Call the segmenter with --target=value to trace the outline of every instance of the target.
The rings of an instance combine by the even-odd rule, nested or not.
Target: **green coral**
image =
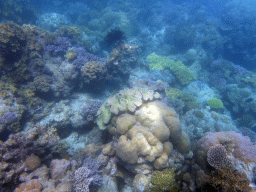
[[[152,175],[151,180],[150,191],[153,192],[160,192],[165,191],[176,192],[176,191],[178,192],[178,187],[175,181],[175,175],[176,175],[172,169],[168,168],[161,171],[155,170]]]
[[[193,80],[197,78],[196,77],[195,73],[190,70],[180,61],[176,61],[168,59],[169,58],[159,56],[154,53],[150,54],[147,58],[148,60],[149,68],[153,70],[164,70],[165,68],[169,68],[175,75],[183,86],[189,83]]]
[[[222,101],[216,98],[212,98],[212,99],[207,100],[207,104],[213,109],[218,109],[223,108],[223,104]]]
[[[173,88],[167,88],[166,90],[165,88],[165,93],[167,98],[171,98],[176,99],[180,97],[182,93],[180,90],[181,89]]]
[[[97,118],[96,120],[97,124],[102,131],[108,127],[106,126],[109,122],[111,118],[112,114],[118,115],[120,111],[121,112],[126,112],[124,111],[134,112],[136,108],[141,106],[144,102],[150,101],[154,99],[158,99],[161,97],[159,93],[153,91],[153,90],[139,88],[135,88],[133,89],[129,89],[121,90],[120,92],[116,94],[112,97],[106,100],[106,101],[100,108],[97,113]]]
[[[193,96],[188,93],[182,93],[181,98],[182,101],[184,105],[183,111],[184,109],[184,113],[188,111],[194,109],[198,109],[196,108],[200,109],[202,108],[201,104],[199,104]]]

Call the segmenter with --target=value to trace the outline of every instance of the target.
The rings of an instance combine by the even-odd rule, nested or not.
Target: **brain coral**
[[[177,114],[173,109],[168,107],[163,103],[159,101],[155,101],[151,102],[148,102],[136,107],[136,110],[132,111],[128,110],[126,105],[124,108],[126,112],[111,118],[111,114],[108,121],[110,122],[108,128],[109,132],[116,137],[116,153],[119,158],[133,171],[139,173],[147,173],[148,170],[156,169],[162,169],[168,166],[168,160],[174,145],[181,153],[187,153],[190,149],[190,142],[181,129],[180,122]],[[103,105],[105,110],[111,110],[106,108],[106,105]]]

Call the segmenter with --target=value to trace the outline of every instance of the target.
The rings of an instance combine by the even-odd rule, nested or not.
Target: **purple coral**
[[[15,113],[11,112],[6,112],[8,113],[4,113],[0,119],[0,123],[5,124],[9,124],[13,123],[18,120],[17,115]]]
[[[80,69],[84,64],[88,62],[93,61],[99,62],[105,65],[106,59],[104,58],[99,57],[96,55],[92,54],[87,51],[82,47],[72,47],[71,50],[77,53],[77,58],[71,63],[74,65],[78,68]]]
[[[87,121],[88,122],[94,121],[96,117],[98,109],[99,109],[102,103],[102,101],[98,100],[89,100],[87,104],[83,108],[80,114],[84,117]]]
[[[231,161],[228,159],[227,154],[226,148],[223,145],[219,144],[211,147],[210,148],[207,154],[207,161],[210,165],[216,169],[220,169],[227,168],[231,167]]]
[[[93,159],[89,157],[85,159],[83,166],[78,169],[74,172],[74,179],[76,191],[87,192],[89,192],[89,188],[90,184],[96,185],[99,186],[102,184],[102,176],[99,174],[102,173],[98,170],[100,166],[100,163],[95,159]]]
[[[46,50],[50,52],[59,53],[61,52],[65,53],[70,46],[71,48],[71,40],[69,38],[63,37],[59,37],[57,41],[57,44],[56,45],[52,44],[51,45],[47,45]]]

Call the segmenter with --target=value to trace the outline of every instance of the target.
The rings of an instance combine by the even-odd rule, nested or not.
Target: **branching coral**
[[[160,192],[165,191],[176,192],[178,191],[178,187],[175,181],[175,175],[176,175],[173,170],[169,168],[170,169],[165,169],[161,171],[154,171],[152,176],[151,179],[150,191],[153,192]]]
[[[210,165],[216,169],[223,169],[231,168],[231,162],[229,158],[227,156],[227,152],[224,146],[223,146],[219,144],[211,147],[210,148],[207,154],[207,161]]]
[[[149,61],[149,67],[150,69],[161,70],[168,68],[173,72],[183,86],[189,83],[193,80],[196,79],[196,74],[191,71],[180,61],[175,62],[174,60],[171,60],[165,57],[163,57],[159,56],[154,53],[151,53],[147,58]]]

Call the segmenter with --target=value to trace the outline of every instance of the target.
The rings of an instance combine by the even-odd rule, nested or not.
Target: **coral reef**
[[[159,170],[154,171],[151,177],[150,186],[150,191],[155,192],[165,191],[169,191],[173,192],[178,191],[178,187],[175,181],[175,174],[173,170],[169,168],[170,169],[165,169],[161,171],[157,171]]]
[[[111,123],[108,129],[111,134],[118,138],[116,146],[116,154],[122,161],[122,165],[131,171],[140,174],[146,174],[150,173],[155,169],[162,169],[169,166],[169,159],[172,153],[173,148],[184,154],[188,153],[190,149],[190,142],[186,134],[181,129],[178,117],[174,110],[166,106],[162,103],[158,101],[150,102],[144,104],[135,111],[134,115],[132,115],[125,113],[111,119]]]
[[[232,132],[216,132],[214,133],[209,133],[204,137],[199,140],[197,144],[197,150],[195,150],[195,159],[198,164],[202,167],[205,172],[211,176],[210,183],[216,188],[221,187],[223,190],[234,191],[240,190],[245,191],[250,191],[251,185],[254,179],[253,173],[253,169],[255,166],[255,154],[256,146],[252,144],[249,138],[238,133]],[[208,162],[215,169],[213,170],[209,169]]]
[[[232,131],[238,132],[239,130],[238,129],[232,121],[232,119],[230,115],[226,114],[221,114],[214,111],[209,111],[205,109],[197,110],[199,109],[195,109],[187,112],[185,114],[181,119],[181,121],[184,126],[184,131],[188,134],[190,139],[191,139],[192,143],[194,143],[199,139],[207,134],[207,132]]]
[[[218,109],[223,108],[223,104],[222,101],[216,98],[212,98],[208,100],[207,99],[207,104],[213,109]]]
[[[166,68],[169,68],[171,72],[175,73],[174,74],[182,85],[185,85],[189,83],[193,80],[196,79],[196,75],[191,71],[180,61],[175,62],[174,60],[171,60],[167,58],[159,56],[154,53],[151,53],[147,58],[149,61],[149,68],[152,69],[158,70],[162,70]]]
[[[106,65],[108,72],[108,77],[106,77],[110,80],[114,80],[117,78],[127,81],[129,77],[131,69],[135,67],[137,63],[138,59],[138,46],[132,46],[123,42],[122,42],[112,50],[106,61]]]
[[[161,98],[159,94],[147,89],[133,88],[135,89],[129,89],[120,91],[119,93],[110,98],[102,105],[97,113],[97,123],[100,129],[106,129],[106,126],[109,122],[111,118],[112,114],[118,115],[120,111],[123,112],[128,111],[133,112],[137,109],[136,108],[140,106],[145,102],[149,100],[157,99]]]
[[[2,78],[10,79],[11,82],[21,83],[28,80],[35,72],[35,68],[38,72],[43,68],[42,63],[43,63],[42,58],[44,47],[47,42],[53,41],[55,35],[36,28],[35,26],[29,25],[23,25],[22,27],[12,22],[7,22],[5,23],[1,23],[0,48],[5,50],[1,55],[3,62],[0,66],[1,66],[1,72]]]
[[[89,192],[89,187],[92,183],[92,185],[100,186],[102,183],[102,176],[100,175],[100,171],[98,171],[100,164],[96,158],[96,163],[94,159],[88,158],[84,160],[84,165],[75,171],[74,174],[75,187],[76,191],[87,191]]]
[[[102,82],[105,78],[106,76],[106,72],[107,72],[105,67],[102,63],[98,62],[90,61],[92,62],[89,62],[85,63],[81,69],[81,72],[82,78],[85,84],[90,84],[90,90],[91,90],[93,86],[91,85],[96,84],[97,84],[97,88],[99,89],[102,87],[98,84],[102,83],[100,84],[104,83]]]
[[[47,132],[46,128],[35,128],[30,130],[26,133],[11,134],[7,140],[1,144],[1,157],[0,155],[1,163],[1,184],[0,184],[3,189],[9,185],[15,183],[20,174],[34,170],[40,166],[40,159],[43,161],[49,160],[51,158],[51,154],[54,145],[56,145],[59,140],[58,136],[53,133]]]
[[[226,169],[231,168],[231,162],[229,158],[227,156],[227,152],[225,147],[220,144],[217,144],[217,145],[210,147],[208,152],[207,153],[207,162],[213,167],[218,170],[222,169]]]
[[[47,13],[40,16],[37,21],[37,25],[41,28],[54,32],[56,30],[62,25],[66,25],[69,24],[69,20],[68,19],[65,15],[63,15],[56,13]]]

